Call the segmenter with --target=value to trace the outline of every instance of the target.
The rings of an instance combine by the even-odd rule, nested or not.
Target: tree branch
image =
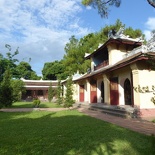
[[[155,8],[155,1],[151,0],[147,0],[150,5]]]

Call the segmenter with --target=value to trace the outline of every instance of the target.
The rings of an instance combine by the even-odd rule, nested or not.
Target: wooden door
[[[118,105],[119,103],[119,98],[118,85],[118,78],[116,77],[112,78],[110,80],[110,104],[113,105]]]
[[[80,85],[80,102],[84,102],[84,85]]]
[[[91,103],[97,103],[97,85],[96,81],[92,81],[94,82],[91,82],[91,95],[90,93],[91,96],[90,97]]]

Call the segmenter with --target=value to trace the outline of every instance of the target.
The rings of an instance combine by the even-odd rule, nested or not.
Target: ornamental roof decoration
[[[125,35],[123,34],[124,32],[124,28],[122,25],[118,31],[117,33],[115,30],[111,30],[108,35],[108,38],[117,39],[122,39],[131,41],[140,42],[144,42],[143,38],[141,37],[143,36],[134,39],[129,37],[129,35]]]
[[[148,41],[146,45],[147,46],[147,50],[152,52],[153,50],[155,53],[155,32],[154,30],[151,34],[151,39],[149,40]]]

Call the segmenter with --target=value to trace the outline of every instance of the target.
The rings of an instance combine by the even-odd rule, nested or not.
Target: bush
[[[33,106],[36,108],[38,108],[41,102],[39,99],[35,98],[34,100],[33,98]]]

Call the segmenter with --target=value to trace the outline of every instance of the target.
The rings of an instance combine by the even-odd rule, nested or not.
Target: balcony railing
[[[108,65],[109,65],[109,61],[107,60],[104,61],[98,65],[96,66],[94,66],[94,70],[97,70]]]

